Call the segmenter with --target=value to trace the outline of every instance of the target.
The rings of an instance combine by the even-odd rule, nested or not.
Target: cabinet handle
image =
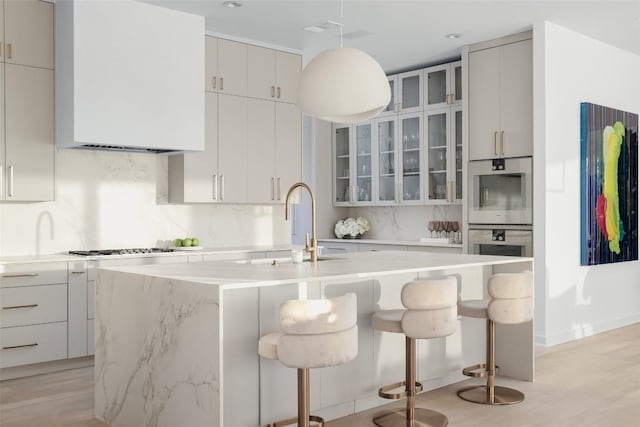
[[[8,59],[12,59],[12,44],[10,43],[8,44],[7,45],[7,51]]]
[[[494,134],[494,153],[496,157],[498,154],[497,141],[497,137],[498,131],[495,131]]]
[[[83,274],[86,272],[84,271],[71,271],[71,274]]]
[[[281,200],[281,182],[280,177],[277,177],[277,200]]]
[[[501,155],[504,156],[504,131],[503,129],[500,133],[501,151]]]
[[[225,182],[224,175],[220,175],[221,186],[220,191],[220,200],[224,200],[225,194]]]
[[[38,304],[30,304],[28,305],[22,305],[12,306],[2,307],[3,310],[17,309],[32,308],[38,307]]]
[[[273,86],[271,86],[271,96],[272,98],[275,97],[275,87]]]
[[[217,200],[218,196],[218,178],[217,174],[213,174],[213,183],[212,188],[213,186],[212,198],[213,200]]]
[[[33,343],[31,344],[20,345],[12,346],[3,346],[2,348],[3,350],[16,349],[23,348],[34,347],[38,346],[38,343]]]
[[[5,274],[0,276],[0,277],[5,278],[17,278],[32,277],[36,277],[40,274],[38,273],[22,273],[18,274]]]
[[[223,90],[224,88],[224,81],[222,77],[220,79],[220,90]]]
[[[214,89],[215,91],[217,84],[217,78],[218,77],[214,76],[212,78],[212,89]]]
[[[271,177],[271,199],[272,201],[275,200],[275,181],[274,177]]]
[[[281,87],[277,87],[277,97],[278,99],[281,98]]]
[[[14,166],[9,166],[9,182],[8,195],[9,197],[13,197],[14,195]]]

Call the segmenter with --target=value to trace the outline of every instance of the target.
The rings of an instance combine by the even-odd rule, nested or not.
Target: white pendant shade
[[[322,52],[314,58],[303,70],[298,89],[298,105],[303,112],[324,120],[339,123],[356,123],[365,121],[374,117],[384,109],[390,101],[390,88],[386,75],[378,63],[368,54],[360,50],[352,48],[333,48]]]

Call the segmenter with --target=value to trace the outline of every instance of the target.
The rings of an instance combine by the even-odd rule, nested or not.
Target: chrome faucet
[[[305,233],[305,246],[304,251],[310,253],[311,262],[317,262],[318,258],[317,233],[316,232],[316,220],[315,197],[311,188],[305,182],[297,182],[290,187],[287,193],[285,203],[285,220],[289,220],[290,206],[290,199],[293,192],[299,187],[305,188],[309,193],[311,200],[311,204],[312,226],[311,239],[309,242],[309,234]]]

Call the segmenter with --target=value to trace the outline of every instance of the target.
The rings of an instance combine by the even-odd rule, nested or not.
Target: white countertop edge
[[[418,246],[434,247],[453,248],[462,248],[463,244],[447,243],[440,244],[438,243],[432,243],[408,240],[388,240],[366,239],[351,239],[323,238],[319,238],[318,242],[348,243],[378,244],[383,245],[395,245]]]

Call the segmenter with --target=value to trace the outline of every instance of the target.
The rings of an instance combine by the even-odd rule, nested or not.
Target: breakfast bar
[[[358,355],[355,360],[340,366],[311,370],[311,410],[328,420],[388,403],[376,393],[380,386],[401,380],[404,375],[404,338],[399,334],[385,334],[373,330],[371,316],[376,310],[402,308],[399,295],[403,285],[415,279],[447,275],[456,277],[460,298],[466,299],[486,297],[486,281],[495,273],[532,270],[534,261],[530,258],[390,251],[334,255],[311,262],[295,263],[289,258],[137,266],[100,269],[96,290],[95,416],[115,427],[138,425],[169,426],[173,425],[243,427],[262,425],[296,415],[296,374],[275,361],[259,357],[257,352],[259,337],[277,330],[277,315],[280,304],[289,299],[333,298],[352,291],[357,297]],[[465,318],[459,320],[458,331],[449,337],[418,342],[417,379],[429,390],[463,380],[461,368],[483,362],[484,322]],[[533,321],[497,328],[496,360],[500,367],[500,375],[527,381],[534,380],[534,349],[533,326]]]

